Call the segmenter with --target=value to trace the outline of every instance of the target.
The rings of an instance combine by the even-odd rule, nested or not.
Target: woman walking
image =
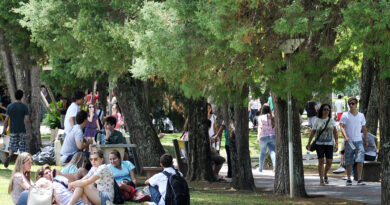
[[[269,105],[264,105],[261,111],[261,114],[258,119],[258,132],[257,143],[258,141],[260,147],[259,172],[262,172],[265,159],[267,151],[267,146],[269,151],[271,159],[273,165],[273,169],[275,169],[275,141],[274,118],[270,109]]]
[[[335,122],[331,117],[331,106],[328,104],[322,104],[318,112],[318,117],[313,126],[306,149],[309,150],[313,136],[316,136],[314,142],[312,142],[316,144],[316,151],[318,159],[318,170],[320,178],[320,185],[324,185],[329,183],[327,174],[332,164],[333,156],[333,151],[337,152],[338,146],[338,137]],[[326,157],[326,165],[324,169],[324,163]],[[335,143],[334,143],[333,139],[334,137]]]

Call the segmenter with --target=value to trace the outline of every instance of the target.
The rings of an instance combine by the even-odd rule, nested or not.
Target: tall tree
[[[29,32],[21,27],[18,23],[22,16],[12,12],[12,8],[17,7],[21,1],[7,0],[0,2],[0,50],[2,66],[5,76],[7,82],[7,86],[11,96],[12,101],[15,101],[14,93],[18,88],[24,92],[23,102],[27,104],[29,108],[32,132],[32,140],[28,143],[30,153],[35,153],[39,151],[41,146],[40,129],[41,114],[40,99],[40,82],[39,78],[40,74],[40,68],[38,64],[38,60],[42,54],[41,50],[35,44],[30,41]]]

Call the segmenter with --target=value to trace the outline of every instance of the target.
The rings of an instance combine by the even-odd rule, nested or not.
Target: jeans
[[[259,147],[260,145],[260,156],[259,163],[260,161],[259,167],[259,171],[262,172],[265,159],[267,151],[267,146],[268,148],[273,166],[274,169],[276,165],[275,162],[275,135],[273,135],[271,136],[261,137]]]
[[[158,186],[150,186],[149,184],[149,190],[151,197],[151,201],[157,204],[159,204],[159,203],[161,196],[161,195],[158,189]]]

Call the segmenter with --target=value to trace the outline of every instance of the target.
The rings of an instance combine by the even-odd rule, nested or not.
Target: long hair
[[[261,110],[261,115],[267,114],[271,114],[271,110],[269,105],[263,105],[262,109]]]
[[[28,172],[24,173],[23,166],[27,161],[31,159],[32,161],[32,157],[31,154],[27,152],[22,152],[24,153],[19,154],[16,160],[14,169],[12,173],[11,180],[9,184],[8,191],[9,195],[12,192],[13,188],[13,178],[16,173],[20,173],[27,178],[27,179],[30,183],[30,172]]]
[[[331,112],[332,114],[331,110],[331,106],[329,104],[325,103],[321,105],[319,110],[317,114],[318,119],[319,118],[322,118],[322,112],[325,106],[328,106],[329,108],[329,113],[328,117],[331,118]]]
[[[82,152],[77,152],[73,157],[71,161],[67,164],[71,165],[75,165],[77,168],[81,168],[83,165],[83,164],[87,159],[86,160],[86,155]]]
[[[118,159],[119,160],[119,164],[121,164],[122,163],[121,156],[120,152],[117,150],[113,150],[109,153],[112,154],[114,154]]]

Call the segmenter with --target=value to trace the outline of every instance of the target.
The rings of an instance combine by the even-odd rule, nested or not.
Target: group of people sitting
[[[122,161],[120,153],[116,150],[112,151],[109,156],[110,164],[104,164],[104,158],[102,150],[91,152],[89,159],[92,165],[89,171],[85,168],[88,160],[86,156],[82,151],[75,154],[70,162],[60,170],[51,169],[49,165],[43,165],[36,173],[36,180],[35,185],[32,181],[30,175],[32,164],[32,156],[26,152],[21,153],[16,160],[15,167],[12,174],[8,192],[11,196],[14,203],[19,205],[28,204],[28,200],[35,200],[29,196],[29,191],[33,186],[43,188],[48,188],[53,190],[53,203],[60,204],[108,204],[114,200],[114,181],[118,184],[124,199],[139,202],[146,201],[150,201],[150,195],[146,194],[141,190],[137,188],[137,182],[134,172],[135,166],[129,161]]]

